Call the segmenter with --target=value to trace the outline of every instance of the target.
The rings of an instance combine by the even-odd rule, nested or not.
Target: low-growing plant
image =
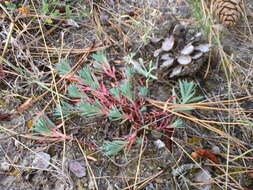
[[[153,128],[165,128],[169,127],[171,120],[167,113],[153,106],[149,106],[145,99],[148,92],[148,88],[146,84],[149,79],[155,79],[156,77],[151,74],[153,67],[146,68],[142,61],[133,61],[132,57],[125,58],[126,64],[125,66],[116,68],[112,66],[102,52],[98,52],[92,55],[93,61],[92,65],[87,65],[82,68],[75,74],[71,76],[68,75],[71,67],[66,61],[61,61],[56,67],[61,76],[66,78],[71,81],[67,89],[70,102],[62,101],[55,111],[55,116],[60,117],[62,114],[64,118],[69,118],[74,115],[77,115],[87,117],[103,117],[115,122],[115,121],[120,122],[120,124],[126,123],[133,128],[137,130],[150,123]]]
[[[70,75],[71,71],[71,66],[67,60],[61,61],[55,66],[61,77],[65,78],[68,82],[67,92],[68,100],[64,100],[55,108],[54,115],[57,120],[68,119],[76,115],[83,117],[101,117],[121,125],[126,124],[132,129],[125,139],[111,142],[106,141],[101,148],[109,155],[113,155],[127,147],[131,147],[136,141],[139,132],[145,125],[151,130],[161,130],[167,137],[171,137],[173,133],[173,129],[182,126],[182,120],[177,118],[161,109],[149,104],[146,98],[148,94],[148,81],[157,77],[151,73],[156,69],[149,65],[147,69],[142,59],[138,61],[134,60],[132,55],[125,58],[125,65],[116,67],[111,65],[103,52],[98,52],[90,57],[94,58],[91,65],[86,65],[74,74]],[[194,82],[179,81],[179,96],[173,89],[173,93],[169,101],[178,101],[178,103],[184,104],[198,101],[203,97],[195,97],[195,90],[196,86]]]
[[[177,96],[177,93],[175,91],[175,87],[172,92],[175,98],[173,99],[174,103],[185,104],[187,104],[201,101],[204,98],[201,96],[196,96],[196,83],[195,83],[192,81],[183,80],[179,80],[178,86],[178,90],[179,92]],[[194,108],[190,106],[187,106],[183,108],[176,108],[175,111],[189,111],[194,109]]]
[[[146,70],[145,66],[138,62],[134,62],[134,66],[130,60],[125,67],[115,69],[115,67],[110,65],[106,57],[101,52],[91,55],[94,60],[93,65],[86,65],[76,73],[78,74],[73,75],[71,79],[72,81],[68,88],[68,95],[71,99],[71,102],[75,102],[71,109],[70,104],[62,101],[62,106],[63,113],[70,116],[71,112],[83,116],[89,117],[100,116],[105,117],[113,121],[119,120],[123,121],[128,121],[137,128],[138,128],[154,120],[154,118],[161,117],[167,115],[163,111],[156,108],[152,108],[147,105],[145,99],[148,89],[143,83],[140,77],[136,76],[137,73],[141,73],[146,78],[154,78],[156,77]],[[66,75],[70,70],[70,65],[66,62],[62,61],[55,67],[58,69],[59,73],[66,77],[71,77]],[[70,114],[63,110],[71,110]],[[59,115],[56,110],[55,114]]]

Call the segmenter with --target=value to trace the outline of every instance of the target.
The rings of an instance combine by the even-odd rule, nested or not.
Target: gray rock
[[[81,162],[74,161],[70,161],[69,163],[69,167],[70,171],[77,177],[80,178],[86,176],[86,167],[85,169],[84,164],[79,163]]]
[[[0,163],[0,170],[4,171],[7,172],[5,171],[10,171],[11,167],[11,165],[6,161],[4,161]]]
[[[32,163],[32,167],[41,169],[45,169],[48,168],[49,164],[50,166],[50,162],[51,156],[49,154],[42,152],[38,152],[35,156],[35,158]]]

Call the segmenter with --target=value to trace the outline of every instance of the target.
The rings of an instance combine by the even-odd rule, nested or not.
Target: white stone
[[[154,143],[158,149],[164,148],[165,147],[165,143],[163,142],[159,139],[155,141],[154,142]]]

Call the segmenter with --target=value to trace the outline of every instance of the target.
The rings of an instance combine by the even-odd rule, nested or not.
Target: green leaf
[[[69,18],[71,18],[72,12],[72,10],[71,10],[69,5],[66,5],[65,8],[66,17]]]
[[[52,132],[50,128],[48,127],[56,127],[56,125],[48,118],[44,116],[40,116],[42,117],[39,117],[37,121],[34,123],[33,127],[33,131],[44,134],[51,134]]]
[[[117,154],[124,149],[124,148],[127,144],[127,141],[124,141],[116,140],[114,141],[105,141],[102,147],[101,148],[104,152],[105,150],[105,154],[109,156],[113,156]]]
[[[98,87],[99,85],[97,80],[93,73],[88,66],[86,66],[82,68],[79,72],[79,74],[83,80],[85,84],[86,85],[93,89],[96,89],[94,90],[98,89]]]
[[[42,3],[42,11],[41,9],[42,13],[47,14],[49,11],[49,2],[48,4],[47,0],[43,0]]]
[[[45,18],[45,22],[48,24],[53,24],[53,20],[50,18]]]
[[[177,97],[177,95],[174,87],[172,90],[172,95],[173,97]],[[177,103],[177,99],[176,98],[172,98],[172,102],[176,104]]]
[[[56,64],[56,68],[61,76],[62,75],[69,73],[71,70],[71,68],[69,64],[67,59],[63,59],[61,60],[60,61],[60,62]]]
[[[106,56],[104,56],[102,51],[97,51],[94,55],[93,53],[91,57],[97,61],[98,62],[107,62],[107,60]]]
[[[59,10],[55,10],[49,15],[52,16],[56,16],[60,15],[60,11]]]
[[[251,127],[253,127],[253,122],[248,120],[238,120],[236,121],[243,123],[241,124],[245,124]]]
[[[96,102],[92,104],[91,104],[86,101],[83,101],[79,103],[78,108],[80,112],[81,116],[85,116],[89,117],[94,116],[99,116],[103,115],[102,109],[98,102]]]
[[[141,96],[146,97],[147,97],[149,90],[147,87],[141,87],[143,86],[139,87],[139,92]]]
[[[57,120],[58,119],[60,120],[63,115],[63,118],[70,118],[71,116],[72,115],[76,113],[77,113],[77,111],[75,107],[68,103],[64,101],[61,101],[61,106],[59,105],[57,105],[56,109],[54,111],[54,113],[53,113]]]
[[[126,67],[125,70],[126,77],[129,79],[133,78],[132,77],[135,72],[133,68],[131,67]]]
[[[96,61],[93,64],[93,66],[97,69],[98,69],[99,72],[103,72],[105,67],[106,69],[111,70],[111,67],[108,61],[106,56],[105,56],[103,51],[98,51],[94,54],[92,54],[92,58]]]
[[[138,73],[146,77],[147,78],[157,79],[157,77],[156,76],[151,74],[151,73],[155,68],[156,67],[152,67],[148,68],[151,70],[148,70],[146,69],[142,59],[140,57],[139,62],[133,61],[133,63],[132,61],[133,67],[137,72]]]
[[[118,107],[111,107],[113,108],[109,109],[109,114],[107,116],[112,120],[118,120],[123,119],[123,116],[117,108]]]
[[[124,83],[119,86],[120,90],[122,93],[128,100],[133,101],[133,100],[132,85],[130,81],[131,80],[125,80]]]
[[[138,110],[143,113],[146,112],[147,112],[148,109],[147,106],[143,106]]]
[[[116,88],[112,88],[109,90],[112,95],[118,99],[120,99],[120,94],[119,89],[115,87]]]
[[[68,94],[70,97],[77,98],[81,98],[83,95],[80,91],[77,85],[78,84],[71,84],[68,88]]]
[[[189,82],[185,80],[180,80],[179,83],[179,88],[180,96],[177,98],[179,99],[178,103],[183,104],[187,104],[195,102],[198,102],[202,100],[204,98],[201,96],[196,96],[196,84],[193,82]],[[193,107],[189,106],[187,107],[181,108],[177,108],[173,110],[175,111],[189,111],[194,109]],[[172,95],[177,97],[174,87],[172,90]],[[175,99],[173,99],[173,103],[177,103],[177,100]]]
[[[138,73],[144,76],[148,79],[150,78],[154,79],[158,79],[157,78],[155,75],[151,74],[152,71],[156,69],[157,68],[152,66],[152,62],[149,63],[148,70],[146,67],[144,62],[142,58],[141,58],[137,61],[133,59],[133,58],[135,54],[131,53],[133,54],[127,55],[129,56],[124,57],[124,60],[128,63],[132,65],[131,69],[132,68],[133,69]],[[133,71],[132,72],[133,74]]]
[[[183,120],[179,118],[177,118],[171,125],[172,127],[177,128],[184,128],[183,125]]]
[[[192,98],[187,102],[189,103],[198,102],[202,100],[203,100],[203,96],[199,96]]]
[[[201,96],[196,96],[196,84],[194,82],[190,82],[183,80],[182,82],[180,79],[179,84],[180,98],[180,102],[178,103],[184,104],[191,103],[199,101],[204,98]],[[197,97],[194,97],[195,96]]]
[[[139,144],[141,144],[143,141],[143,139],[139,137],[136,138],[136,143]]]
[[[14,3],[8,1],[4,1],[5,4],[7,9],[10,10],[15,10],[17,7],[18,6]]]

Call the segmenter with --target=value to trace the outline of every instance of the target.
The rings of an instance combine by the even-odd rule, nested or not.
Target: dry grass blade
[[[149,99],[148,101],[153,105],[169,113],[171,113],[179,117],[189,120],[198,124],[216,133],[225,138],[229,139],[235,143],[246,149],[244,145],[243,146],[244,142],[218,129],[217,128],[210,125],[207,123],[222,124],[232,125],[231,124],[243,125],[244,124],[239,122],[237,123],[225,122],[221,122],[206,120],[202,120],[195,117],[189,114],[177,112],[172,109],[173,108],[175,108],[190,107],[188,106],[193,104],[182,104],[184,105],[177,104],[173,104],[173,107],[168,107],[168,103],[164,102],[156,101]]]
[[[101,50],[102,50],[108,47],[109,46],[105,46],[100,43],[93,45],[80,49],[73,48],[73,49],[62,48],[48,47],[44,48],[46,47],[30,47],[33,48],[38,49],[38,50],[47,52],[51,53],[60,52],[60,50],[62,54],[70,54],[68,53],[75,54],[81,54],[95,52]]]
[[[237,104],[238,102],[243,100],[252,98],[253,96],[246,96],[248,97],[243,97],[241,98],[228,100],[222,101],[204,102],[194,103],[182,104],[166,102],[156,101],[157,100],[148,99],[149,102],[154,104],[165,110],[172,110],[188,108],[190,107],[194,109],[208,110],[225,111],[231,113],[231,112],[240,113],[252,113],[253,111],[253,110],[247,110],[239,108],[230,108],[212,107],[216,105],[218,105],[222,106],[229,105]],[[234,123],[228,122],[219,122],[215,121],[201,120],[201,121],[209,123],[226,124],[230,124],[247,125],[240,122],[237,123],[233,122]]]
[[[136,184],[131,185],[123,189],[124,190],[132,189],[135,185],[140,184],[137,188],[137,189],[141,189],[147,184],[153,180],[164,172],[162,169],[161,171],[160,171],[152,176],[148,177],[149,178],[144,179]]]
[[[30,107],[33,103],[33,97],[29,98],[15,110],[18,112],[19,112],[19,113],[24,111]]]
[[[82,146],[81,145],[78,141],[76,141],[81,152],[84,157],[86,165],[88,169],[88,173],[91,181],[92,181],[94,187],[91,188],[94,189],[99,190],[98,187],[96,180],[96,178],[92,169],[88,161],[88,157],[84,151]]]

